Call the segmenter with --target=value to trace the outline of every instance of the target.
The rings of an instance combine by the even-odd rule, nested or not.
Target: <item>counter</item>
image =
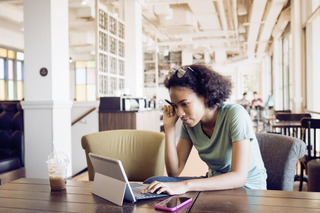
[[[99,131],[111,130],[118,129],[132,129],[147,130],[160,132],[160,110],[156,109],[146,109],[138,110],[131,111],[117,111],[99,110]]]

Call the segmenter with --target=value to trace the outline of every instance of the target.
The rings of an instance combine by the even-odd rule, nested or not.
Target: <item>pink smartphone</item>
[[[157,209],[169,211],[174,211],[192,202],[192,198],[190,197],[186,197],[172,196],[156,204],[155,207]]]

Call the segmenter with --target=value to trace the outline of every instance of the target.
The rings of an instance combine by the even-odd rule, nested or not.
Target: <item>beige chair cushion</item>
[[[94,178],[94,170],[88,155],[90,152],[104,156],[115,158],[121,160],[129,181],[143,181],[152,176],[164,175],[164,133],[140,130],[110,130],[89,134],[82,137],[81,141],[83,149],[85,150],[88,168],[89,178],[92,182]]]

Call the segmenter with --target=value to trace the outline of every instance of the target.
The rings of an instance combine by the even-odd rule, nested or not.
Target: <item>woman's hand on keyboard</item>
[[[186,184],[184,181],[180,182],[163,182],[153,181],[148,187],[141,192],[144,193],[155,193],[159,194],[162,193],[167,193],[170,195],[183,194],[187,192],[187,189]]]

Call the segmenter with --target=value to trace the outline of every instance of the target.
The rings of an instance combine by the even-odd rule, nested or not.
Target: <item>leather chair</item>
[[[89,179],[90,181],[94,180],[94,175],[95,173],[90,159],[88,155],[90,152],[104,156],[121,160],[129,181],[143,181],[152,176],[157,176],[164,175],[164,133],[141,130],[125,130],[113,130],[103,131],[86,135],[83,136],[81,140],[82,147],[85,151],[88,169]]]
[[[265,167],[267,171],[267,190],[279,190],[292,191],[293,189],[295,173],[297,163],[299,159],[305,155],[306,150],[306,146],[304,142],[298,138],[276,134],[266,133],[257,133],[256,135],[259,145],[262,157]]]
[[[0,104],[0,184],[3,184],[19,178],[25,177],[24,158],[24,154],[23,113],[19,101],[1,101]]]

